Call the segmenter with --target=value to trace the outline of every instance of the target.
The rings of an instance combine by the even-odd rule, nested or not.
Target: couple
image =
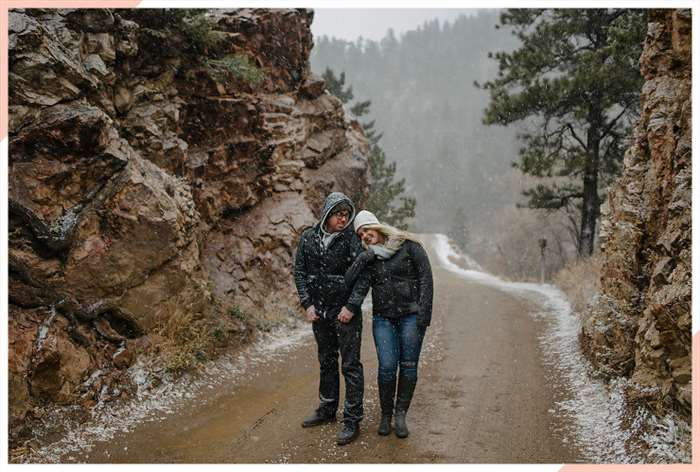
[[[387,436],[391,431],[391,420],[393,414],[396,437],[407,438],[406,414],[416,385],[418,360],[425,331],[431,320],[432,306],[432,273],[426,252],[412,235],[380,223],[372,213],[363,210],[356,215],[352,200],[340,192],[333,192],[326,198],[319,223],[303,232],[295,258],[294,276],[301,303],[306,311],[306,320],[311,322],[318,347],[318,357],[320,365],[319,406],[302,424],[304,428],[335,421],[339,401],[338,353],[341,358],[341,368],[345,381],[343,424],[337,435],[337,445],[353,442],[359,436],[359,423],[363,416],[363,394],[364,388],[363,367],[360,360],[362,324],[361,306],[370,286],[372,290],[373,314],[372,329],[378,360],[378,381],[381,416],[378,434]]]

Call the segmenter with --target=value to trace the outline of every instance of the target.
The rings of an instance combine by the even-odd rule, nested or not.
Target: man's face
[[[349,210],[338,210],[340,211],[335,211],[327,218],[326,223],[326,230],[331,233],[337,232],[341,231],[347,226],[350,215]]]

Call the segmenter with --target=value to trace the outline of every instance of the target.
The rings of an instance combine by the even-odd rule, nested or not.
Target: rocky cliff
[[[610,193],[603,212],[601,243],[604,260],[602,271],[602,292],[583,328],[581,337],[584,350],[594,366],[604,377],[629,379],[626,394],[631,403],[645,405],[659,415],[675,411],[689,422],[691,406],[691,76],[691,10],[651,10],[649,16],[649,23],[644,50],[640,60],[641,70],[646,80],[641,94],[641,115],[634,134],[632,143],[625,156],[623,173]]]
[[[300,230],[314,223],[325,195],[332,190],[344,191],[361,205],[366,196],[368,144],[358,123],[347,119],[340,101],[325,92],[323,82],[309,73],[311,10],[60,10],[27,9],[9,11],[10,88],[9,235],[9,396],[12,439],[19,439],[38,407],[54,404],[90,405],[129,395],[134,390],[126,370],[140,354],[159,356],[173,368],[187,367],[246,337],[254,320],[267,326],[299,310],[291,275],[293,253]]]

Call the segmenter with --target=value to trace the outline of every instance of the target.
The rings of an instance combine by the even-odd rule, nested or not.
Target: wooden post
[[[544,283],[545,279],[546,264],[545,263],[545,251],[547,244],[547,240],[548,239],[544,238],[539,239],[539,244],[541,253],[540,260],[540,283]]]

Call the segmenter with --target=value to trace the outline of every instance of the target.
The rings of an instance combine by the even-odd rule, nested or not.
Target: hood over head
[[[332,192],[327,197],[324,203],[321,213],[321,217],[319,222],[319,226],[322,231],[326,220],[337,206],[342,203],[344,203],[348,205],[350,209],[350,215],[348,219],[348,223],[344,229],[352,224],[355,214],[355,207],[351,199],[341,192]]]

